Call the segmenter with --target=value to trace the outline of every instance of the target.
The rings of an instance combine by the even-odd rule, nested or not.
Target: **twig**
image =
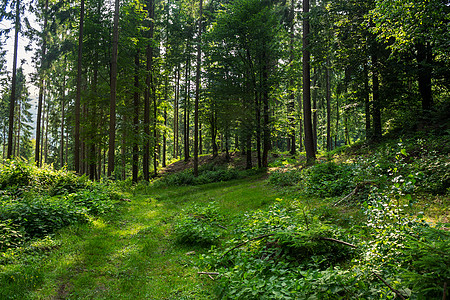
[[[217,226],[223,229],[227,229],[225,226],[218,224],[217,225]]]
[[[220,275],[220,273],[216,272],[199,272],[196,274],[203,275],[210,275],[208,276],[215,275]]]
[[[240,247],[250,242],[251,241],[262,239],[267,237],[272,236],[275,234],[273,233],[269,234],[267,234],[256,237],[248,240],[239,244],[223,253],[221,257],[219,258],[222,258],[228,253],[235,249]]]
[[[344,241],[339,240],[331,238],[323,237],[319,237],[320,240],[325,240],[334,242],[339,243],[344,245],[349,246],[353,248],[357,248],[357,246],[346,242]]]
[[[353,191],[349,194],[346,196],[342,198],[333,205],[333,206],[337,206],[338,205],[342,202],[347,201],[345,200],[349,199],[355,195],[358,189],[358,184]]]
[[[379,279],[393,292],[401,299],[404,300],[406,300],[406,298],[396,290],[393,288],[384,280],[377,274],[375,272],[371,272]]]

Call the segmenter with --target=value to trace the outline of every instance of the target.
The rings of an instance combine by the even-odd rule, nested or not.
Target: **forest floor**
[[[243,211],[254,210],[268,205],[280,196],[275,189],[265,183],[259,176],[241,180],[197,186],[148,189],[130,197],[130,202],[125,203],[123,209],[110,218],[104,220],[98,219],[88,225],[70,227],[61,231],[55,238],[60,246],[48,253],[46,258],[38,265],[40,276],[39,285],[26,297],[30,299],[213,299],[211,284],[214,282],[206,276],[198,275],[199,270],[194,261],[199,254],[207,252],[208,249],[183,246],[176,243],[173,229],[175,220],[184,210],[193,205],[204,204],[213,201],[218,205],[221,212],[230,218]]]
[[[196,209],[207,207],[212,202],[222,218],[219,225],[223,233],[216,244],[218,249],[233,237],[233,222],[238,219],[245,220],[248,214],[260,210],[272,210],[272,205],[280,202],[297,203],[299,211],[309,210],[325,218],[330,224],[358,226],[366,222],[359,206],[352,203],[337,206],[333,205],[345,196],[330,198],[313,195],[307,196],[295,187],[282,187],[272,182],[267,173],[288,172],[291,168],[299,169],[302,159],[275,153],[271,157],[269,172],[258,173],[242,179],[191,186],[143,185],[129,186],[124,195],[128,201],[122,201],[115,212],[99,217],[92,217],[89,223],[69,226],[27,248],[20,252],[11,252],[14,257],[6,258],[11,261],[2,272],[1,282],[8,282],[3,288],[7,299],[206,299],[215,299],[220,286],[218,278],[198,272],[207,271],[201,264],[204,255],[210,255],[210,247],[182,244],[178,239],[176,229],[181,219]],[[413,196],[416,201],[413,207],[407,209],[411,216],[421,215],[427,222],[448,224],[442,229],[449,230],[450,202],[448,194],[434,195],[422,193]],[[211,155],[200,156],[200,165],[209,164],[245,169],[246,156],[231,152],[229,161],[223,153],[214,159]],[[161,175],[170,175],[192,167],[192,158],[189,162],[177,161],[161,171]],[[448,160],[444,159],[440,166],[448,166]],[[324,156],[317,159],[325,162],[328,158]],[[253,165],[257,164],[255,155]],[[338,156],[334,160],[344,159]]]

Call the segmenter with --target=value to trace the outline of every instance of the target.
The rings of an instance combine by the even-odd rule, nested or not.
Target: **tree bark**
[[[108,161],[108,177],[112,177],[115,167],[115,144],[116,110],[116,101],[117,79],[117,67],[118,45],[118,35],[119,7],[119,0],[115,0],[115,11],[114,15],[113,36],[112,50],[111,63],[111,75],[110,98],[110,111],[109,134]]]
[[[376,54],[372,54],[372,62],[373,68],[372,72],[373,92],[373,117],[374,133],[374,137],[375,141],[380,139],[382,135],[381,120],[381,107],[379,93],[379,84],[378,69],[377,71],[378,65],[378,59]]]
[[[17,61],[18,41],[18,37],[20,29],[20,0],[16,0],[16,6],[15,27],[14,48],[13,61],[13,65],[12,82],[10,102],[9,111],[9,120],[8,141],[7,158],[10,159],[12,158],[13,148],[14,124],[14,118],[16,99],[16,85]]]
[[[303,11],[304,15],[303,24],[303,100],[304,122],[305,140],[305,144],[307,160],[308,164],[313,164],[315,160],[315,154],[313,132],[312,128],[311,109],[311,96],[310,89],[311,85],[310,80],[310,62],[309,41],[308,37],[309,33],[309,0],[303,0]]]
[[[201,61],[201,45],[202,25],[203,3],[204,1],[200,0],[199,9],[198,32],[198,41],[196,73],[196,86],[194,110],[194,170],[194,176],[197,177],[198,175],[198,170],[199,138],[199,109],[200,87],[200,83]]]
[[[147,73],[146,80],[146,86],[144,96],[144,142],[143,165],[143,175],[145,181],[149,181],[150,146],[150,97],[155,96],[151,88],[153,79],[153,47],[152,47],[154,28],[154,4],[153,0],[148,0],[147,7],[148,17],[150,20],[148,35],[149,43],[148,41],[146,52],[146,69]]]
[[[327,151],[331,151],[332,150],[331,131],[331,97],[330,76],[329,61],[327,58],[326,78],[326,95],[327,115],[327,138],[326,143],[327,147]]]
[[[431,65],[432,61],[432,54],[431,45],[420,42],[416,44],[417,53],[418,73],[418,81],[419,91],[421,95],[422,99],[422,110],[427,111],[431,109],[433,104],[432,91],[432,85],[431,81],[432,77],[432,69]]]
[[[132,168],[132,181],[136,183],[138,180],[138,175],[139,153],[139,107],[140,103],[139,102],[140,98],[139,91],[139,56],[140,52],[137,50],[134,61],[135,65],[134,86],[133,100],[134,110],[134,117],[133,121],[134,129],[133,145]]]
[[[42,109],[42,100],[44,85],[44,74],[43,74],[45,67],[44,63],[46,52],[46,38],[47,18],[48,4],[48,0],[46,0],[44,10],[44,17],[43,32],[42,41],[41,54],[42,52],[40,74],[39,85],[38,106],[37,110],[36,133],[36,137],[35,142],[36,140],[35,151],[35,162],[38,167],[42,165],[39,159],[40,143],[40,136],[41,134],[40,129]]]
[[[81,98],[81,87],[82,65],[82,58],[83,38],[84,16],[84,0],[81,0],[80,7],[80,24],[78,41],[77,64],[76,92],[76,96],[74,106],[75,113],[74,126],[74,164],[75,172],[79,174],[80,172],[80,120]]]

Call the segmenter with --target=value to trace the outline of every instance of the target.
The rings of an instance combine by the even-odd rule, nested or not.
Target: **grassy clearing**
[[[2,266],[2,274],[12,274],[8,284],[8,291],[3,289],[1,298],[15,299],[212,299],[211,280],[197,276],[198,269],[194,261],[199,254],[206,252],[205,248],[180,245],[174,242],[173,223],[182,210],[196,204],[206,204],[214,201],[227,220],[242,211],[255,209],[266,206],[275,200],[278,194],[259,177],[254,177],[249,179],[198,186],[175,187],[154,189],[150,188],[139,191],[111,217],[99,218],[88,224],[71,226],[60,231],[51,240],[52,247],[35,251],[32,255],[34,261],[24,262],[25,257],[32,258],[29,254],[25,253],[13,263]]]

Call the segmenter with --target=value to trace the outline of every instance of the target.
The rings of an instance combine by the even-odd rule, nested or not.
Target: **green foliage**
[[[22,199],[11,201],[8,203],[3,203],[0,209],[0,220],[11,220],[13,224],[20,226],[24,231],[27,237],[39,237],[53,233],[57,230],[68,225],[87,221],[86,209],[79,207],[63,198],[57,197],[48,198],[40,197],[27,197]]]
[[[121,196],[115,186],[101,183],[95,183],[88,181],[86,177],[78,177],[74,173],[63,170],[55,170],[49,166],[38,168],[31,164],[21,161],[6,161],[0,168],[0,219],[2,239],[1,251],[17,246],[26,238],[42,237],[51,234],[65,226],[89,221],[88,215],[94,216],[103,215],[113,210],[116,202]]]
[[[282,168],[270,173],[269,180],[270,183],[276,186],[282,187],[287,186],[294,186],[298,184],[302,179],[303,178],[303,174],[301,170],[293,168]]]
[[[355,184],[353,180],[354,175],[353,172],[354,166],[343,164],[339,165],[333,162],[323,163],[317,164],[305,171],[304,189],[306,193],[321,196],[339,196],[345,193],[349,193],[354,188]]]
[[[105,214],[112,211],[115,206],[115,202],[103,191],[96,189],[92,190],[81,190],[75,193],[72,193],[64,197],[67,201],[73,204],[78,207],[86,208],[88,214],[96,216]]]
[[[189,169],[162,177],[162,178],[154,183],[157,185],[177,186],[190,185],[198,185],[210,183],[217,182],[227,181],[242,178],[249,172],[239,171],[234,168],[230,168],[213,166],[206,166],[208,167],[199,168],[199,176],[196,178],[193,174],[193,170]]]
[[[218,212],[217,208],[214,203],[210,203],[206,206],[201,206],[195,205],[183,212],[183,215],[180,217],[175,225],[175,233],[177,242],[182,244],[206,246],[217,244],[222,234],[221,230],[222,226],[221,223],[223,219]]]
[[[1,221],[0,219],[0,252],[2,252],[9,248],[17,247],[21,244],[22,236],[23,238],[22,233],[20,230],[19,226],[13,223],[12,220],[5,220]]]

